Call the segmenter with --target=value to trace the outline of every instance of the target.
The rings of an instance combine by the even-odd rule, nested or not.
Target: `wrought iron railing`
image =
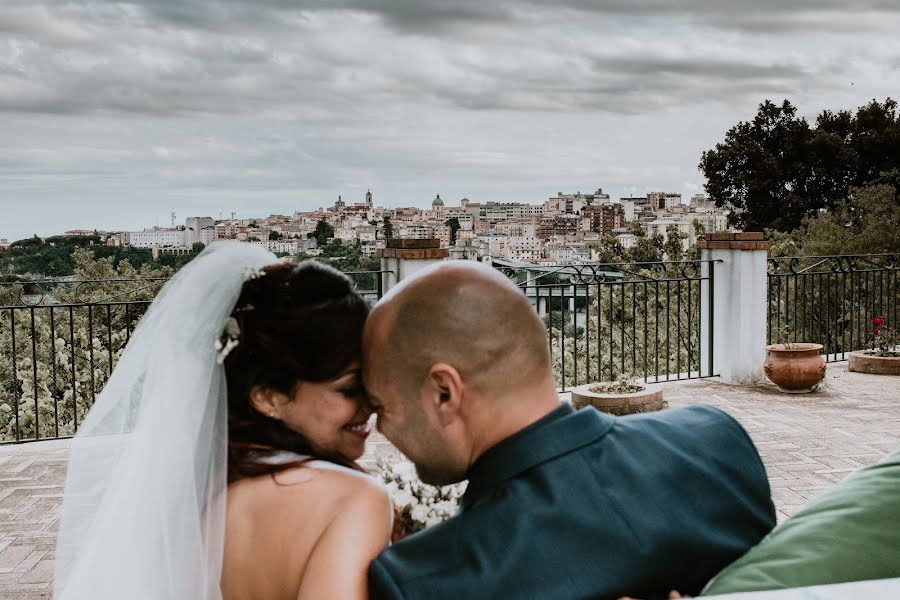
[[[18,442],[71,437],[105,385],[140,318],[166,279],[106,279],[102,280],[51,280],[6,282],[0,283],[0,443]],[[358,291],[372,303],[382,296],[382,281],[388,272],[360,272],[348,273],[357,283]]]
[[[597,381],[608,381],[624,376],[653,382],[715,376],[712,348],[712,300],[715,261],[685,261],[677,262],[565,265],[551,268],[495,266],[511,277],[529,298],[547,326],[554,371],[560,389]]]
[[[823,344],[825,359],[831,362],[845,360],[849,352],[866,348],[871,344],[873,334],[872,319],[884,315],[888,323],[897,324],[900,311],[900,254],[856,255],[770,258],[768,262],[768,308],[767,339],[769,344],[788,342],[806,342]]]

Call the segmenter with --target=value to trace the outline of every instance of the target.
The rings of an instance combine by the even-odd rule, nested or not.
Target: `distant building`
[[[207,246],[215,239],[216,235],[215,227],[216,223],[215,219],[208,217],[190,217],[186,219],[185,226],[186,231],[185,240],[187,246],[192,246],[196,243],[202,243]]]
[[[690,207],[696,210],[714,210],[716,207],[715,202],[705,194],[696,194],[691,197],[689,204]]]
[[[179,229],[155,229],[139,232],[127,232],[126,237],[127,245],[138,248],[152,248],[155,246],[161,249],[169,247],[185,247],[190,248],[190,244],[187,243],[187,237],[188,231]]]
[[[583,231],[591,231],[599,233],[603,235],[611,235],[614,229],[624,227],[626,222],[625,215],[625,210],[622,204],[614,203],[606,203],[598,205],[589,205],[584,207],[581,214]]]
[[[1,240],[0,238],[0,250],[5,250],[9,248],[11,244],[10,243],[6,238],[2,238]]]
[[[682,200],[682,197],[680,193],[652,192],[647,195],[648,203],[653,210],[668,210],[680,205]]]
[[[603,192],[599,187],[594,193],[584,194],[579,191],[574,194],[565,194],[562,192],[558,192],[557,196],[549,198],[543,205],[543,213],[549,216],[559,214],[579,214],[584,206],[609,202],[611,197]]]
[[[545,239],[557,235],[573,235],[579,230],[580,218],[576,217],[556,216],[558,217],[546,217],[540,220],[538,231],[538,238]]]
[[[518,237],[509,237],[507,241],[506,255],[510,260],[531,261],[543,258],[543,245],[540,240],[534,237]]]

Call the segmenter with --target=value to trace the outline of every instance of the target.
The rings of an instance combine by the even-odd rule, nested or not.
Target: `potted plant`
[[[849,359],[849,370],[856,372],[891,375],[900,375],[900,352],[897,347],[900,343],[900,332],[890,327],[885,326],[886,318],[882,315],[873,319],[873,341],[871,349],[867,350],[851,352]]]
[[[789,342],[766,346],[767,356],[764,365],[764,371],[767,377],[784,393],[809,393],[815,391],[825,376],[826,364],[820,353],[823,348],[822,344]]]
[[[577,409],[587,406],[592,406],[603,412],[618,416],[636,413],[651,412],[664,408],[662,389],[660,385],[646,383],[639,383],[633,379],[623,375],[617,381],[611,382],[594,383],[573,388],[571,392],[572,405]]]

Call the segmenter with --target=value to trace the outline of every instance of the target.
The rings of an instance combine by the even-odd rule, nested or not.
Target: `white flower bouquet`
[[[392,499],[396,515],[393,536],[395,541],[431,526],[441,523],[457,513],[459,501],[467,488],[467,482],[441,487],[437,487],[426,484],[419,480],[416,474],[414,465],[408,462],[389,465],[379,457],[376,460],[377,474],[388,490]]]

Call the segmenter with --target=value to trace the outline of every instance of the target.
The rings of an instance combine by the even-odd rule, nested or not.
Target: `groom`
[[[695,595],[716,573],[761,540],[776,523],[765,470],[748,435],[734,419],[711,407],[697,406],[617,419],[589,408],[578,411],[558,400],[544,326],[522,292],[494,269],[472,262],[445,262],[399,284],[374,309],[364,331],[364,378],[383,434],[414,462],[421,480],[438,486],[469,479],[458,516],[387,548],[369,567],[370,591],[373,598],[574,598],[661,597],[673,589]]]

